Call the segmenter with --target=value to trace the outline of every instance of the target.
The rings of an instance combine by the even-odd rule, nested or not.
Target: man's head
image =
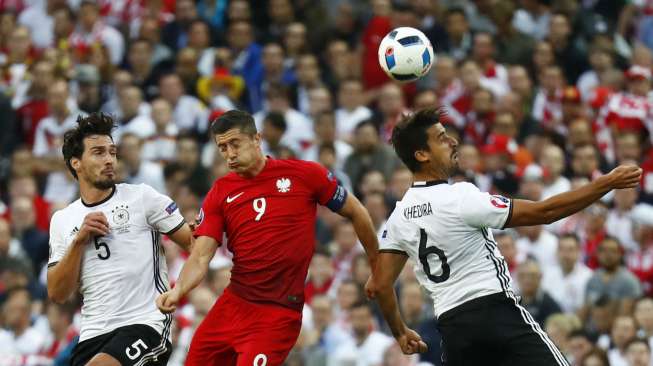
[[[472,51],[474,59],[475,59],[479,62],[483,62],[489,59],[493,59],[495,49],[494,48],[494,42],[491,34],[484,32],[479,32],[474,35],[474,42]]]
[[[601,267],[609,271],[614,271],[620,266],[622,258],[622,250],[619,242],[616,238],[610,237],[606,237],[599,245],[597,249],[598,256],[598,260]]]
[[[536,295],[540,287],[542,275],[540,267],[536,261],[532,260],[527,260],[519,266],[517,276],[519,286],[524,296],[532,297]]]
[[[568,348],[569,352],[575,360],[580,360],[592,350],[593,345],[588,335],[585,331],[581,330],[576,330],[571,332],[568,338]]]
[[[151,64],[153,49],[152,43],[145,39],[136,39],[130,43],[128,52],[127,57],[129,64],[132,68],[141,69],[147,68]]]
[[[84,29],[88,31],[92,29],[94,25],[97,21],[99,17],[99,13],[100,9],[95,1],[86,0],[82,2],[80,6],[78,15],[80,23]]]
[[[331,299],[326,295],[315,295],[312,300],[310,305],[313,315],[313,320],[316,327],[317,328],[323,331],[325,329],[331,324],[333,317],[333,303]]]
[[[200,159],[200,150],[197,141],[194,136],[188,134],[178,135],[176,144],[177,152],[177,160],[187,171],[191,171],[196,168],[199,163]]]
[[[172,109],[169,102],[162,98],[158,98],[151,102],[151,116],[156,126],[158,131],[165,131],[166,127],[172,122]]]
[[[416,282],[407,283],[402,287],[399,302],[402,313],[407,317],[413,318],[418,317],[423,311],[424,303],[424,299],[420,285]]]
[[[350,318],[353,332],[355,337],[359,339],[365,339],[370,332],[372,328],[373,324],[373,314],[369,304],[366,302],[361,301],[353,304],[350,310]]]
[[[563,150],[558,146],[553,144],[549,144],[544,148],[540,157],[540,164],[549,174],[552,179],[556,179],[562,174],[565,167],[565,158]]]
[[[637,322],[638,326],[650,334],[651,331],[653,331],[653,299],[648,297],[644,297],[636,301],[634,306],[634,310],[633,315]]]
[[[640,134],[635,132],[627,131],[620,134],[616,137],[616,147],[615,152],[618,162],[622,162],[625,160],[633,160],[638,161],[642,156],[642,150]]]
[[[141,159],[141,153],[143,141],[136,135],[132,133],[124,133],[121,137],[118,150],[121,161],[126,164],[129,168],[133,169],[137,169],[140,165]]]
[[[351,251],[357,244],[358,240],[355,229],[352,223],[348,221],[344,221],[335,228],[334,235],[334,240],[338,253],[347,253]]]
[[[135,86],[129,86],[119,91],[119,104],[125,119],[129,119],[134,117],[134,116],[138,115],[140,106],[143,100],[143,95],[141,89]]]
[[[341,107],[349,110],[353,110],[363,104],[362,97],[363,93],[363,88],[362,84],[360,80],[354,79],[349,79],[341,82],[338,92],[338,103]]]
[[[31,298],[29,292],[23,288],[17,288],[9,292],[3,307],[3,315],[5,326],[14,332],[22,332],[29,327],[30,323],[31,305]]]
[[[28,229],[33,228],[36,222],[36,215],[34,211],[34,205],[32,200],[24,196],[15,198],[11,200],[12,223],[12,227],[15,233],[21,233]]]
[[[392,143],[398,156],[413,173],[422,171],[427,172],[438,172],[447,177],[451,175],[458,166],[457,159],[457,150],[458,142],[447,134],[439,119],[440,111],[436,109],[425,109],[405,118],[394,127],[392,134]]]
[[[263,128],[261,134],[262,138],[266,141],[273,147],[275,147],[280,144],[282,138],[287,129],[287,124],[284,115],[278,112],[269,112],[265,117],[263,121]]]
[[[444,88],[448,86],[456,77],[456,72],[457,70],[455,60],[452,58],[447,56],[438,57],[434,65],[435,73],[434,77],[436,81],[439,88]]]
[[[347,310],[351,309],[354,304],[362,300],[362,291],[360,287],[356,282],[351,279],[347,279],[341,282],[337,290],[336,296],[336,300],[341,311],[342,310]]]
[[[332,98],[330,93],[327,88],[322,86],[318,86],[310,89],[308,93],[309,107],[309,115],[314,118],[318,115],[323,112],[327,112],[332,110]]]
[[[161,97],[168,101],[171,105],[176,106],[179,99],[185,92],[182,80],[179,75],[171,73],[163,76],[159,81],[160,93],[161,91]]]
[[[0,258],[8,257],[12,237],[11,234],[11,228],[9,222],[5,219],[0,217]]]
[[[558,244],[558,260],[562,268],[567,272],[571,271],[580,258],[580,243],[578,237],[574,234],[567,234],[560,237]]]
[[[61,116],[66,114],[68,110],[67,105],[67,101],[69,97],[69,90],[67,82],[61,79],[59,79],[49,86],[47,94],[47,102],[50,113],[54,115]]]
[[[227,162],[229,169],[239,174],[245,174],[259,163],[264,157],[261,151],[261,135],[256,131],[256,126],[252,117],[249,113],[237,110],[233,110],[225,113],[215,120],[211,125],[211,130],[219,150],[223,157]]]
[[[85,117],[78,117],[76,127],[65,133],[62,150],[65,162],[70,172],[77,180],[85,182],[98,189],[108,189],[114,187],[116,174],[114,170],[117,164],[117,148],[112,139],[111,132],[114,126],[113,118],[101,113],[95,113]]]
[[[515,239],[509,232],[504,232],[499,233],[495,235],[495,239],[497,243],[498,248],[502,256],[506,259],[508,263],[515,263],[517,256],[517,249]]]
[[[314,124],[314,131],[317,138],[321,143],[333,143],[336,139],[336,125],[335,116],[333,112],[329,111],[325,111],[320,113],[315,117]]]
[[[572,160],[571,164],[573,173],[576,175],[589,177],[595,171],[599,168],[599,154],[595,146],[591,144],[584,144],[573,147]]]
[[[278,75],[283,72],[284,52],[283,48],[277,43],[269,43],[263,48],[262,55],[262,64],[264,69],[266,73],[274,76]]]
[[[638,338],[634,338],[629,341],[625,344],[626,358],[630,366],[650,366],[651,353],[650,346],[646,339]]]
[[[619,316],[614,319],[613,325],[611,331],[611,337],[616,347],[623,351],[625,347],[627,342],[636,336],[637,326],[634,318],[630,316]]]
[[[469,31],[469,26],[465,12],[462,8],[450,8],[446,13],[445,25],[447,32],[452,38],[456,39],[460,39],[463,35]]]

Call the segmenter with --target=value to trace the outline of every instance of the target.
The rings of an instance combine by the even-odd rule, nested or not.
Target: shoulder
[[[462,193],[475,192],[480,192],[480,190],[474,184],[467,182],[458,182],[451,185],[450,186],[454,191]]]

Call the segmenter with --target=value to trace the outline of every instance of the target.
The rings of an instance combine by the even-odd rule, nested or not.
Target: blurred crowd
[[[399,162],[387,141],[396,122],[411,110],[440,106],[446,129],[459,140],[459,169],[452,181],[468,181],[491,193],[538,201],[581,186],[620,164],[639,164],[644,170],[641,188],[613,192],[580,213],[550,225],[495,232],[495,237],[512,273],[521,301],[574,366],[653,366],[653,132],[653,1],[647,0],[75,0],[0,0],[0,365],[66,365],[78,334],[80,299],[61,305],[48,300],[45,288],[49,222],[52,213],[78,198],[77,185],[64,166],[61,151],[62,137],[80,115],[101,111],[115,117],[120,181],[148,184],[173,198],[188,221],[193,221],[212,182],[229,170],[217,151],[208,130],[209,122],[231,108],[253,113],[267,155],[278,158],[298,158],[320,162],[365,204],[378,230],[411,184],[412,174]],[[441,345],[431,301],[418,285],[409,262],[397,283],[401,311],[409,326],[419,331],[430,347],[423,356],[404,356],[390,335],[376,305],[365,301],[362,288],[371,271],[351,224],[322,207],[318,211],[316,250],[307,280],[302,333],[285,364],[295,366],[394,366],[441,365]],[[383,36],[399,25],[421,29],[433,43],[437,57],[429,74],[418,82],[404,85],[391,82],[377,64],[377,49]],[[174,319],[172,366],[182,365],[195,328],[228,284],[232,265],[228,251],[221,247],[203,284],[190,294]],[[170,280],[173,284],[188,254],[164,239]]]

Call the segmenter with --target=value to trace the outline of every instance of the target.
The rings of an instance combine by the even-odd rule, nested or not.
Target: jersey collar
[[[89,207],[94,207],[102,204],[106,202],[110,199],[112,198],[116,191],[116,185],[114,185],[110,194],[111,195],[109,195],[103,199],[97,202],[92,203],[88,203],[84,202],[84,200],[80,198],[81,201],[84,206]]]
[[[448,184],[448,180],[433,180],[429,181],[415,181],[411,186],[417,188],[422,187],[427,187],[436,185],[441,184]]]

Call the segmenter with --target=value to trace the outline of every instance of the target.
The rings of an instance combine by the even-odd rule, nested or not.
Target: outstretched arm
[[[616,168],[608,174],[600,177],[588,184],[575,190],[559,194],[542,201],[536,202],[525,200],[513,200],[512,214],[505,226],[510,227],[526,226],[548,224],[569,216],[583,209],[598,200],[610,190],[636,187],[640,182],[642,170],[636,166],[629,166],[623,165]]]
[[[158,308],[164,313],[169,313],[175,311],[177,305],[181,298],[198,285],[206,275],[211,259],[212,259],[219,244],[215,239],[207,236],[200,236],[195,242],[192,249],[191,254],[184,265],[174,288],[160,295],[156,301]]]
[[[378,256],[377,266],[374,273],[376,289],[375,296],[381,308],[384,317],[390,328],[393,335],[399,343],[403,352],[407,354],[422,352],[427,351],[427,346],[416,332],[407,327],[400,314],[395,291],[394,286],[396,280],[403,268],[408,258],[405,254],[399,254],[392,252],[387,252],[381,251]]]
[[[367,210],[355,196],[349,193],[343,206],[338,212],[342,216],[351,220],[357,235],[365,250],[372,270],[374,270],[377,261],[378,245],[378,239],[370,216]]]

